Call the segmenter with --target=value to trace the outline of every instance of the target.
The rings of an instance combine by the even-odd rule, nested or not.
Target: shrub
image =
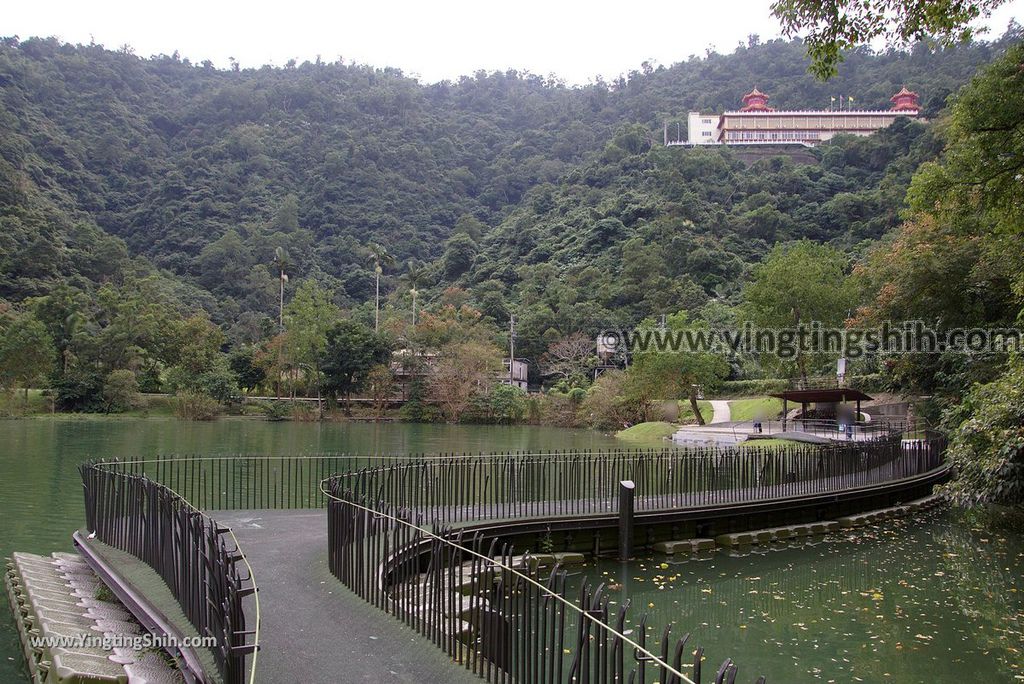
[[[290,415],[293,420],[303,422],[314,422],[320,420],[320,411],[315,403],[306,401],[297,401],[292,403]]]
[[[105,379],[102,394],[102,399],[104,411],[110,413],[116,413],[126,411],[139,406],[139,388],[135,373],[127,369],[119,369],[110,372]]]
[[[760,396],[783,391],[789,388],[789,381],[785,379],[755,379],[753,380],[734,380],[721,382],[719,394],[732,397],[749,396]]]
[[[214,398],[201,392],[185,391],[178,394],[174,400],[175,415],[181,420],[214,420],[221,414],[221,404]]]
[[[490,418],[499,423],[513,423],[521,421],[526,412],[526,393],[518,387],[506,384],[498,384],[492,388],[488,399]]]
[[[1024,505],[1024,358],[1014,357],[1001,377],[990,383],[975,385],[965,396],[961,404],[950,409],[944,417],[946,424],[952,428],[949,454],[958,471],[958,477],[949,487],[955,498],[964,503],[988,503],[1019,507]]]
[[[272,421],[280,421],[289,419],[293,417],[293,408],[290,402],[283,400],[276,400],[260,404],[261,411],[263,410],[267,420]]]
[[[425,389],[423,380],[418,378],[413,380],[409,387],[409,392],[407,400],[400,408],[399,413],[402,419],[411,422],[425,422],[427,419],[427,407],[424,401],[424,395]]]
[[[598,429],[609,430],[617,430],[634,423],[645,421],[649,402],[641,404],[626,397],[628,381],[626,374],[621,371],[609,371],[597,379],[579,408],[579,414],[584,423]]]
[[[234,373],[224,363],[219,363],[209,370],[196,375],[191,374],[189,370],[181,366],[175,366],[166,373],[166,384],[168,391],[177,394],[187,392],[209,396],[221,403],[226,404],[235,399],[240,393]]]
[[[90,368],[76,367],[58,377],[54,382],[52,388],[54,393],[56,408],[61,411],[86,412],[92,412],[101,411],[103,407],[102,393],[103,389],[103,379],[98,372]]]
[[[231,402],[240,394],[234,374],[227,367],[217,367],[200,375],[196,383],[196,388],[200,393],[208,395],[224,405]]]

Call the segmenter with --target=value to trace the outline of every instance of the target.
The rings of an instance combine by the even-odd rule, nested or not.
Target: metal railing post
[[[634,515],[635,493],[635,483],[630,480],[621,480],[619,484],[619,559],[625,561],[633,557],[634,543]]]

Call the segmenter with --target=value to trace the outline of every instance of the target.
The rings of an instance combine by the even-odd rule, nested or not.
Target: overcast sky
[[[712,47],[728,53],[751,33],[765,39],[779,35],[778,23],[770,16],[770,0],[718,0],[709,3],[690,0],[603,3],[572,0],[520,0],[505,2],[450,0],[331,2],[222,2],[191,0],[163,3],[92,0],[50,0],[41,2],[8,2],[0,18],[0,35],[51,36],[79,44],[94,41],[115,49],[127,43],[141,56],[175,52],[196,62],[208,59],[225,68],[232,56],[246,67],[316,59],[353,61],[379,66],[397,67],[428,82],[450,79],[475,71],[514,68],[545,75],[554,74],[572,84],[587,83],[599,75],[609,79],[636,68],[647,58],[667,66]],[[1001,35],[1011,17],[1024,18],[1024,0],[1013,0],[997,11],[989,22],[992,37]]]

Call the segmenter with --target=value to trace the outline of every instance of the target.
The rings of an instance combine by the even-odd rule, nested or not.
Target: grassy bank
[[[679,400],[679,411],[678,422],[682,424],[693,423],[698,423],[694,414],[689,400]],[[697,402],[700,413],[705,422],[710,422],[713,416],[713,409],[709,401],[703,400]]]
[[[748,421],[756,418],[769,419],[775,419],[780,415],[782,408],[782,402],[779,398],[767,397],[757,398],[738,399],[729,401],[730,412],[732,421]]]
[[[615,437],[630,442],[658,442],[670,436],[677,430],[677,425],[663,421],[652,421],[637,424],[628,428],[615,433]]]

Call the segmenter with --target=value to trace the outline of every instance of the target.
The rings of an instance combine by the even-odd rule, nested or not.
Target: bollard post
[[[623,561],[628,560],[633,557],[634,539],[634,509],[635,483],[630,480],[624,480],[619,482],[619,559]]]

